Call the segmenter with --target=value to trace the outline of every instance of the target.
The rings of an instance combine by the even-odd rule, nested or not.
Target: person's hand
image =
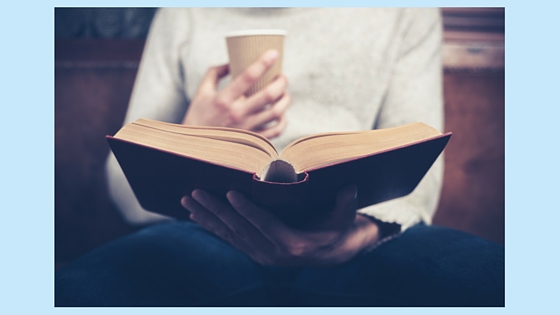
[[[268,138],[273,138],[281,134],[286,126],[285,112],[292,101],[287,91],[288,82],[285,76],[280,75],[264,89],[247,98],[243,95],[251,87],[271,68],[278,58],[278,51],[272,50],[267,52],[245,70],[226,87],[217,91],[218,81],[229,73],[229,68],[227,64],[210,68],[207,72],[196,93],[183,120],[183,124],[202,126],[232,127],[256,132]]]
[[[378,239],[379,231],[377,225],[364,216],[356,215],[356,186],[351,186],[338,193],[335,207],[328,220],[324,222],[321,228],[311,231],[304,231],[292,229],[280,221],[268,211],[257,206],[240,193],[233,191],[227,192],[227,198],[230,204],[224,203],[218,198],[202,190],[194,190],[191,195],[182,198],[181,203],[190,213],[191,219],[245,253],[255,261],[263,265],[301,266],[306,265],[328,265],[341,263],[349,260],[363,249],[374,244]]]

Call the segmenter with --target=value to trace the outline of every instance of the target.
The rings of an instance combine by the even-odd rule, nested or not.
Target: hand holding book
[[[378,239],[378,228],[371,220],[356,214],[357,206],[357,188],[354,184],[338,192],[334,207],[327,218],[318,224],[312,229],[301,230],[291,228],[271,214],[270,210],[260,207],[238,192],[233,191],[227,192],[227,202],[207,192],[200,190],[194,190],[190,196],[185,196],[181,201],[182,205],[191,213],[190,218],[209,231],[220,237],[238,249],[244,252],[255,261],[264,265],[298,266],[307,265],[326,265],[342,263],[349,260],[362,250],[374,244]]]

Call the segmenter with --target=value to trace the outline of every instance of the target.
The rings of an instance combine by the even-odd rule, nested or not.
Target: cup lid
[[[230,32],[225,34],[225,37],[234,37],[245,36],[266,35],[275,35],[286,36],[287,32],[285,30],[275,29],[254,29],[252,30],[243,30]]]

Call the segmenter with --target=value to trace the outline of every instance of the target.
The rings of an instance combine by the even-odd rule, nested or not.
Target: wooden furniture
[[[505,183],[504,161],[505,157],[505,123],[504,119],[505,97],[504,74],[505,62],[504,39],[504,8],[469,9],[452,8],[442,10],[445,28],[443,53],[444,73],[445,130],[455,132],[445,152],[445,165],[444,182],[438,210],[434,218],[434,223],[455,228],[469,232],[502,244],[504,243]]]

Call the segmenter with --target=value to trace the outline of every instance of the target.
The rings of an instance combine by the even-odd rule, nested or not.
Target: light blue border
[[[277,1],[266,3],[273,6],[506,6],[506,295],[506,309],[452,310],[456,312],[554,312],[559,282],[556,252],[558,248],[558,200],[559,156],[555,147],[559,144],[557,129],[560,103],[556,94],[559,89],[557,47],[559,4],[546,1],[332,1]],[[54,149],[53,6],[85,6],[75,1],[63,1],[27,3],[19,1],[15,4],[4,3],[4,15],[0,22],[3,68],[1,79],[3,121],[0,125],[2,132],[2,175],[3,223],[0,232],[1,254],[0,275],[0,305],[6,314],[65,312],[94,312],[98,309],[53,309],[54,231]],[[92,6],[231,6],[227,1],[101,1],[89,2]],[[448,309],[378,309],[383,312],[448,313]],[[217,310],[232,313],[262,313],[260,309],[196,309],[196,313],[212,313]],[[110,312],[152,312],[156,309],[104,309]],[[262,1],[235,1],[235,6],[262,6]],[[315,311],[335,314],[342,310],[330,308]],[[370,313],[374,310],[354,308],[352,312]],[[279,309],[265,310],[277,314],[292,310]],[[165,309],[169,312],[184,312],[188,310]]]
[[[53,20],[52,7],[42,4],[35,4],[32,9],[3,5],[4,16],[0,21],[1,52],[2,56],[1,84],[2,122],[0,126],[2,132],[1,151],[2,155],[1,172],[2,228],[0,228],[0,275],[1,309],[8,308],[4,313],[21,313],[20,308],[30,308],[33,303],[37,309],[45,310],[52,300],[52,282],[54,263],[54,253],[53,248],[54,185],[53,181],[54,149],[53,56]]]

